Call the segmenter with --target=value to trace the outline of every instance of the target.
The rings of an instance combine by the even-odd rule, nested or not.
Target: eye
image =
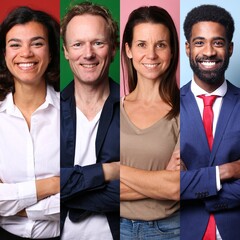
[[[146,46],[146,44],[142,42],[141,42],[136,45],[141,48],[147,47]]]
[[[204,44],[204,42],[199,40],[200,41],[195,41],[194,44],[194,46],[199,47],[203,46]]]
[[[8,46],[11,48],[15,48],[13,49],[18,48],[21,46],[19,43],[18,43],[13,43]]]
[[[167,45],[165,43],[161,42],[157,44],[156,47],[159,48],[165,48]]]
[[[104,46],[106,44],[102,41],[97,41],[93,42],[92,46],[96,48],[100,48]]]
[[[82,46],[82,44],[78,42],[76,43],[75,43],[72,45],[74,48],[78,48]]]
[[[32,46],[37,47],[41,47],[45,44],[42,42],[34,42],[33,41]]]
[[[224,42],[219,40],[215,41],[214,42],[214,46],[219,47],[223,47],[224,46]]]

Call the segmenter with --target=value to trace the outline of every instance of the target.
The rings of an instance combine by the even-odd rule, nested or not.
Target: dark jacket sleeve
[[[217,195],[216,178],[216,167],[205,167],[207,168],[196,169],[198,170],[193,170],[181,171],[180,176],[181,185],[180,188],[181,200],[198,199],[205,199],[206,197],[215,196]]]
[[[218,193],[216,197],[207,199],[205,201],[205,206],[206,208],[209,212],[220,211],[235,208],[240,206],[240,180],[235,180],[233,181],[222,183],[222,187],[220,191]]]
[[[119,187],[119,182],[118,180],[107,183],[103,188],[99,189],[95,189],[94,191],[90,191],[85,194],[81,195],[81,196],[70,199],[65,202],[65,205],[70,208],[86,210],[88,211],[100,213],[104,213],[118,211],[119,209],[119,203],[120,199],[119,198],[120,194]]]
[[[90,165],[82,167],[78,166],[75,166],[71,168],[61,168],[61,200],[64,201],[68,199],[72,199],[73,197],[78,196],[88,191],[103,188],[105,184],[104,183],[104,176],[101,163],[97,163],[97,164]]]

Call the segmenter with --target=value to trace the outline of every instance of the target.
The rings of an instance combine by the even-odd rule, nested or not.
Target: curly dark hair
[[[199,22],[208,21],[219,23],[225,27],[227,40],[229,41],[229,44],[232,40],[235,27],[234,26],[234,21],[230,13],[223,8],[216,5],[202,5],[192,9],[187,15],[185,19],[183,29],[184,27],[184,33],[186,38],[188,42],[190,41],[192,29],[193,25]]]
[[[4,57],[6,49],[6,36],[11,28],[18,24],[25,24],[32,21],[39,23],[46,27],[48,34],[49,49],[51,58],[50,62],[44,76],[46,81],[49,85],[53,86],[56,91],[59,91],[60,85],[60,73],[59,69],[60,63],[59,49],[60,33],[60,26],[57,20],[48,14],[42,11],[34,10],[26,6],[22,6],[15,9],[11,11],[1,24],[0,29],[0,84],[0,101],[4,100],[7,94],[15,91],[14,86],[14,82],[13,77],[6,65],[5,59]]]
[[[122,56],[121,60],[122,64],[123,74],[124,81],[128,80],[128,84],[129,92],[131,92],[136,88],[137,82],[137,73],[133,65],[132,60],[128,58],[125,47],[127,42],[131,49],[132,44],[134,27],[139,24],[144,23],[151,23],[162,24],[168,28],[170,35],[170,45],[171,49],[172,57],[170,65],[164,74],[160,82],[159,89],[159,93],[164,102],[170,105],[172,108],[167,115],[167,118],[170,119],[175,117],[179,114],[180,108],[180,95],[176,80],[176,73],[178,64],[179,56],[179,45],[178,36],[175,25],[171,17],[168,12],[164,9],[160,7],[156,6],[145,6],[134,10],[129,16],[127,23],[125,27],[122,40],[121,55]],[[126,72],[124,67],[124,66],[126,67]]]

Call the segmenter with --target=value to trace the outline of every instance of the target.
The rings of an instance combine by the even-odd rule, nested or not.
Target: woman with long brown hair
[[[179,171],[181,163],[178,144],[179,134],[179,90],[176,80],[176,75],[179,53],[178,35],[173,20],[165,9],[155,6],[137,8],[131,13],[125,28],[122,40],[122,55],[124,80],[128,79],[129,94],[122,99],[121,110],[121,169],[121,239],[179,239],[179,202]]]

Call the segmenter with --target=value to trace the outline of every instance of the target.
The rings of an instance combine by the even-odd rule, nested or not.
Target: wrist
[[[219,166],[219,170],[220,180],[222,181],[230,179],[233,177],[232,174],[231,168],[229,164],[227,163]]]

